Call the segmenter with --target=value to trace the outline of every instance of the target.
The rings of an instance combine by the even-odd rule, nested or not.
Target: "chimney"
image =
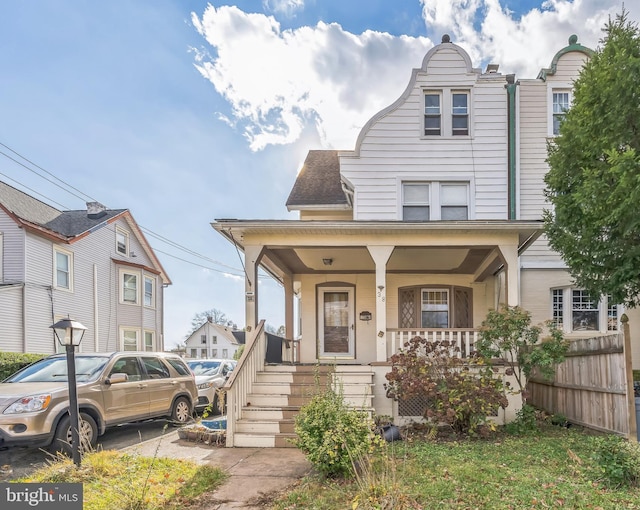
[[[106,215],[106,207],[98,202],[87,202],[87,214],[88,218],[93,219],[98,219]]]

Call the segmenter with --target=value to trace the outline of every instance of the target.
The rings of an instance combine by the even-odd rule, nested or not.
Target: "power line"
[[[4,147],[23,160],[49,175],[69,188],[80,194],[73,193],[59,184],[37,172],[33,169],[2,151],[0,151],[0,154],[17,164],[58,187],[73,196],[84,201],[88,198],[92,201],[99,202],[99,201],[78,189],[32,161],[0,141],[0,146]],[[188,254],[232,270],[237,271],[242,273],[243,269],[238,269],[222,263],[188,248],[157,233],[145,227],[139,225],[143,232],[171,246]],[[72,208],[62,204],[14,179],[1,172],[0,173],[3,177],[19,185],[33,193],[59,206],[65,210],[71,210]],[[183,262],[217,272],[231,274],[234,276],[244,276],[240,274],[234,274],[195,263],[152,247],[153,250],[174,258]]]

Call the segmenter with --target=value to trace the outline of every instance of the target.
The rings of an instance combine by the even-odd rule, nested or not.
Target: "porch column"
[[[285,305],[285,338],[293,339],[294,331],[294,299],[293,278],[291,274],[285,274],[283,278]]]
[[[394,249],[394,246],[366,246],[375,263],[376,269],[375,285],[376,299],[376,317],[375,315],[377,333],[376,338],[376,361],[387,361],[387,344],[386,331],[387,327],[386,314],[386,265]]]
[[[259,263],[264,247],[259,245],[247,245],[244,250],[245,260],[245,325],[248,331],[253,330],[258,323],[258,287],[257,280]]]
[[[506,304],[510,306],[515,306],[519,305],[519,261],[517,244],[511,245],[499,245],[499,249],[505,264],[505,275],[506,279],[505,283],[506,295]]]

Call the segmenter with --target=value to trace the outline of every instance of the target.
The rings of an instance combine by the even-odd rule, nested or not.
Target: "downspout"
[[[97,266],[95,263],[93,267],[94,289],[93,295],[94,315],[94,352],[100,352],[99,341],[99,317],[98,294],[98,279]]]
[[[508,136],[507,140],[508,144],[508,220],[516,220],[516,125],[516,88],[518,84],[515,80],[515,75],[511,74],[506,76],[507,82],[505,86],[507,93],[508,119]]]

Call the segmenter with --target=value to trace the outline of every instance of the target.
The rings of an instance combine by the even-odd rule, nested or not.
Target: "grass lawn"
[[[85,454],[79,470],[69,458],[60,457],[49,465],[27,477],[14,481],[19,482],[57,483],[83,483],[84,501],[83,510],[176,510],[191,507],[197,503],[199,495],[216,490],[228,476],[221,469],[205,466],[182,460],[163,458],[153,458],[125,454],[115,451],[101,451]]]
[[[599,509],[640,509],[640,489],[629,487],[612,488],[605,483],[601,466],[592,458],[603,438],[576,429],[546,426],[538,434],[522,435],[500,435],[491,439],[475,439],[455,441],[432,441],[409,437],[404,441],[388,444],[382,454],[372,460],[360,463],[360,476],[350,480],[324,480],[318,477],[309,477],[275,503],[273,508],[282,510],[341,509],[519,509],[542,508]],[[608,467],[615,469],[615,462],[609,461]]]

